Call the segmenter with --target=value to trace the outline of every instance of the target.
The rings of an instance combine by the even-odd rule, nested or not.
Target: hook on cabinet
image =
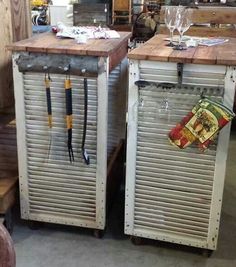
[[[181,86],[182,85],[183,75],[183,63],[177,63],[177,71],[178,85]]]

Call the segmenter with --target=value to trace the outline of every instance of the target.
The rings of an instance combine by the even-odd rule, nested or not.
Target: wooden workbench
[[[174,49],[165,45],[169,42],[164,40],[168,36],[159,34],[155,36],[143,45],[130,52],[128,56],[130,59],[145,60],[168,62],[191,63],[196,64],[219,65],[236,65],[236,49],[235,51],[236,43],[236,38],[227,38],[229,41],[221,45],[213,46],[212,47],[200,46],[193,48],[189,48],[183,51],[172,50]]]

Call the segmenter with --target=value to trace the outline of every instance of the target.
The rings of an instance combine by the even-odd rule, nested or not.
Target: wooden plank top
[[[88,40],[87,44],[77,44],[75,40],[69,38],[65,39],[58,38],[52,33],[45,33],[36,35],[28,39],[23,40],[12,44],[6,47],[12,51],[38,52],[46,53],[65,54],[78,55],[99,56],[103,56],[107,57],[111,55],[115,51],[122,46],[127,46],[127,40],[131,37],[131,33],[127,32],[119,32],[121,37],[118,39],[94,39]]]
[[[192,48],[182,51],[177,51],[170,47],[166,46],[168,42],[164,40],[167,36],[159,34],[155,36],[145,43],[139,47],[129,52],[128,57],[129,59],[146,60],[168,62],[190,63],[197,64],[220,65],[227,65],[236,66],[236,38],[227,38],[229,41],[223,44],[210,47],[200,46]]]

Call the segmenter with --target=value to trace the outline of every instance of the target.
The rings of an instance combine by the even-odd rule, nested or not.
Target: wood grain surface
[[[10,0],[11,6],[11,15],[12,23],[13,37],[13,41],[17,41],[28,38],[32,35],[32,31],[30,9],[30,5],[29,0]]]
[[[192,21],[193,23],[202,24],[206,23],[225,24],[235,24],[236,22],[236,7],[200,7],[197,9],[192,9],[193,11]],[[161,10],[161,23],[164,23],[164,21],[165,7],[163,6]]]
[[[13,83],[12,73],[11,54],[10,52],[6,50],[6,45],[8,45],[14,41],[20,40],[28,37],[31,32],[31,24],[29,12],[29,0],[0,0],[0,16],[2,19],[2,24],[0,28],[0,38],[1,36],[0,45],[0,109],[5,107],[12,106],[14,102]]]
[[[85,44],[77,44],[75,40],[70,38],[64,39],[58,38],[52,33],[45,33],[36,35],[28,39],[20,41],[8,46],[8,50],[19,51],[37,52],[58,53],[83,55],[100,56],[109,56],[113,51],[117,49],[122,45],[126,44],[128,40],[131,36],[131,33],[127,32],[120,32],[120,39],[91,39]]]
[[[11,59],[11,54],[10,52],[6,50],[5,46],[12,42],[12,35],[11,12],[11,8],[9,0],[2,0],[0,3],[0,17],[4,19],[0,28],[0,38],[1,36],[0,43],[0,108],[2,108],[13,104],[13,97],[14,99],[13,92],[12,72]]]
[[[114,0],[113,3],[113,7],[115,11],[125,11],[129,10],[130,4],[130,0]]]
[[[139,47],[133,50],[128,54],[128,58],[132,59],[145,60],[153,60],[158,61],[187,63],[200,64],[204,64],[229,65],[233,66],[236,65],[236,38],[229,38],[228,37],[229,41],[221,45],[211,46],[213,47],[200,46],[193,48],[189,48],[183,51],[177,51],[165,45],[169,42],[164,40],[168,36],[164,35],[157,35]]]
[[[17,162],[17,153],[16,132],[16,127],[15,120],[11,118],[15,115],[1,115],[0,118],[0,179],[13,176],[17,176],[17,169],[18,171]]]
[[[235,40],[224,44],[220,47],[218,48],[217,55],[217,64],[226,65],[235,65],[236,51],[236,39],[232,39]]]
[[[188,30],[186,34],[192,36],[197,36],[220,37],[236,37],[236,29],[230,24],[236,24],[236,7],[200,7],[197,9],[192,9],[193,11],[192,21],[195,25]],[[168,34],[168,31],[165,25],[164,20],[165,8],[166,7],[162,6],[160,19],[161,23],[157,33],[164,34]],[[209,24],[221,24],[221,27],[209,27]]]
[[[232,27],[234,26],[217,28],[206,26],[191,26],[191,28],[184,34],[191,36],[213,37],[231,37],[236,38],[236,29]],[[169,34],[169,31],[164,24],[163,24],[159,26],[159,28],[158,33],[163,34]]]
[[[12,120],[13,115],[0,115],[0,214],[4,214],[14,203],[15,199],[15,193],[17,185],[18,176],[17,157],[16,131],[15,120]]]
[[[0,181],[0,198],[3,198],[16,184],[18,180],[18,178],[16,177],[10,177],[10,180],[9,177],[6,178],[1,178]]]
[[[1,179],[0,180],[0,214],[5,214],[8,210],[10,208],[14,205],[16,192],[18,181],[18,177],[10,177],[9,175],[9,177]]]

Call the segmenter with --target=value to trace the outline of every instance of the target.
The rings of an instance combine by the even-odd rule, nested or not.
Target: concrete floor
[[[37,231],[30,230],[23,222],[18,222],[14,230],[13,237],[15,244],[17,263],[17,267],[105,267],[153,267],[221,267],[236,267],[236,180],[234,175],[236,174],[236,134],[232,134],[231,138],[227,168],[226,182],[225,186],[223,206],[218,248],[210,258],[204,258],[197,250],[180,246],[174,246],[170,244],[150,241],[146,241],[144,245],[138,246],[134,246],[127,237],[123,235],[122,208],[122,204],[120,199],[116,204],[110,217],[107,232],[103,239],[97,239],[93,237],[90,230],[86,230],[67,227],[48,225]]]

